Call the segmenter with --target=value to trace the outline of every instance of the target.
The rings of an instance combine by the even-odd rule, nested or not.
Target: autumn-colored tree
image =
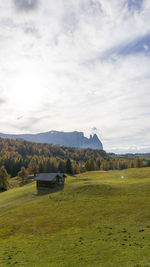
[[[33,157],[30,162],[28,168],[28,170],[30,174],[34,174],[34,178],[36,176],[39,171],[39,167],[37,158],[35,157]]]
[[[113,168],[114,170],[117,169],[118,166],[117,161],[118,160],[113,160]]]
[[[51,168],[51,172],[57,172],[58,170],[58,160],[57,159],[53,157],[53,158],[50,159]]]
[[[26,170],[24,166],[22,166],[20,171],[18,173],[18,177],[20,177],[24,182],[28,176],[28,173],[29,175],[27,168]]]
[[[89,171],[93,171],[98,169],[98,167],[94,159],[92,158],[90,158],[90,159],[86,161],[85,166],[86,170]]]
[[[75,162],[73,162],[72,167],[73,174],[77,174],[80,173],[80,169],[78,164]]]
[[[128,163],[128,168],[134,168],[134,161],[132,160],[131,159]]]
[[[101,166],[101,170],[108,171],[110,167],[109,162],[108,162],[104,160],[103,162],[102,160]]]
[[[82,149],[66,147],[62,147],[48,144],[36,143],[29,142],[24,140],[13,140],[0,138],[0,166],[4,165],[9,175],[15,177],[21,169],[22,165],[27,169],[28,167],[30,172],[35,175],[38,171],[38,165],[40,173],[47,172],[55,172],[59,171],[64,172],[66,171],[66,161],[69,157],[72,165],[73,173],[80,171],[85,171],[85,163],[89,159],[93,158],[95,163],[93,164],[90,163],[91,167],[89,168],[92,170],[100,168],[101,161],[105,159],[107,161],[109,160],[109,156],[106,152],[102,150],[90,149]]]
[[[134,167],[137,168],[142,168],[143,166],[143,162],[141,158],[140,157],[136,157],[138,158],[135,158],[134,163]]]
[[[3,165],[0,169],[0,190],[3,191],[7,190],[9,186],[9,176],[4,166]]]

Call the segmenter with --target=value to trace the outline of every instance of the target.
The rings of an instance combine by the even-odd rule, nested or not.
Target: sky
[[[87,137],[92,133],[97,133],[103,144],[105,150],[109,152],[121,153],[150,152],[150,30],[150,0],[144,0],[62,0],[0,0],[0,122],[0,132],[7,133],[35,133],[53,130],[64,131],[83,131]]]

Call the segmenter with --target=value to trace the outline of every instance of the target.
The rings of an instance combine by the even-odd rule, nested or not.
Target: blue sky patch
[[[119,54],[125,55],[139,53],[149,53],[150,51],[150,33],[146,35],[137,39],[130,43],[120,48],[118,52],[119,52]]]
[[[138,8],[138,10],[142,8],[143,2],[143,0],[129,0],[127,1],[128,9],[131,10],[137,10]]]
[[[109,57],[113,58],[115,56],[125,56],[134,54],[141,53],[148,55],[150,54],[150,33],[147,34],[147,35],[140,37],[129,43],[124,44],[117,47],[115,47],[103,53],[104,54],[100,58],[104,60],[109,58]]]

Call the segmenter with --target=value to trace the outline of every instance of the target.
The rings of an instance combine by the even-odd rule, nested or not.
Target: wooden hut
[[[37,184],[37,188],[38,190],[43,189],[50,189],[56,187],[54,186],[64,185],[65,179],[65,175],[62,173],[41,173],[36,176],[38,177],[35,177],[35,180]]]

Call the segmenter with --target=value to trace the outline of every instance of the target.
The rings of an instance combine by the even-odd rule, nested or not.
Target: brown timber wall
[[[37,188],[51,188],[52,187],[52,183],[48,181],[47,182],[45,181],[37,181]]]

